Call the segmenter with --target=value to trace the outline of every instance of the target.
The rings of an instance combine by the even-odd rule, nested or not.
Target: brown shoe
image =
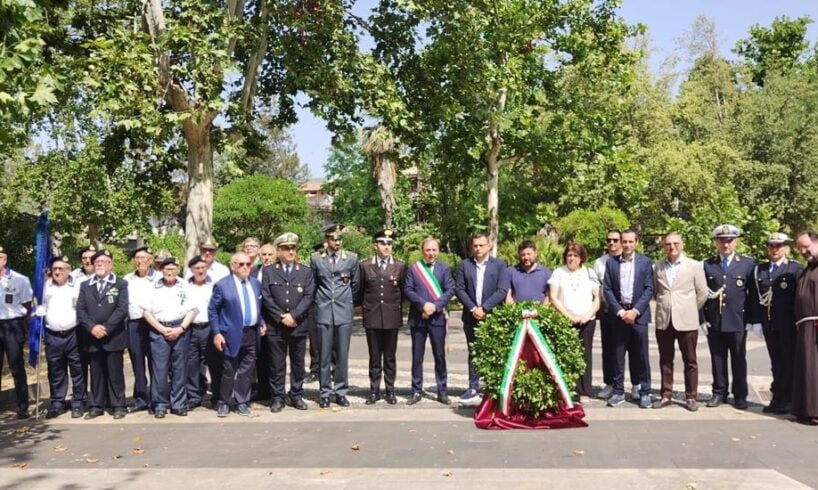
[[[672,403],[671,399],[667,398],[662,398],[652,403],[652,408],[656,409],[660,409],[671,405]]]
[[[685,408],[689,411],[693,412],[697,411],[699,407],[698,402],[694,399],[687,399],[685,404]]]

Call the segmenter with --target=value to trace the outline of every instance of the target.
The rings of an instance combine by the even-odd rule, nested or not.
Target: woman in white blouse
[[[592,384],[592,346],[596,320],[595,316],[600,307],[599,289],[600,285],[592,270],[584,266],[587,259],[587,253],[583,244],[571,242],[566,246],[563,255],[565,265],[555,270],[548,282],[549,286],[549,296],[554,307],[568,319],[577,330],[582,340],[586,365],[584,373],[577,382],[577,392],[580,397],[580,402],[587,402],[591,396]]]

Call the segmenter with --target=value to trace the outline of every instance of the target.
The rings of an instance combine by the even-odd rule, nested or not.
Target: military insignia
[[[303,291],[303,288],[300,286],[297,287],[297,292],[300,293],[304,292]]]
[[[788,287],[788,286],[787,282],[783,281],[782,281],[780,285],[780,288],[783,289],[787,289]]]
[[[739,287],[743,287],[744,285],[744,281],[741,279],[737,279],[736,281],[736,285]]]

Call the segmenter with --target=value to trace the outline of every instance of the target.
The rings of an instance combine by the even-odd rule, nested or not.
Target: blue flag
[[[39,217],[36,234],[35,265],[32,287],[33,291],[32,312],[38,305],[42,304],[46,277],[45,273],[51,258],[51,243],[48,231],[49,220],[48,219],[48,210],[44,210]],[[44,318],[33,314],[30,316],[29,333],[29,364],[34,367],[38,364],[40,348],[40,340],[44,326]]]

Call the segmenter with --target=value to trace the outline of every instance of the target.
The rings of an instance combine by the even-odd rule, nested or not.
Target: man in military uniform
[[[395,387],[396,369],[396,355],[398,331],[402,323],[402,311],[403,289],[406,273],[406,264],[392,257],[392,244],[395,233],[390,229],[385,229],[373,235],[375,254],[372,258],[361,263],[362,303],[363,325],[365,329],[369,353],[369,366],[370,392],[365,404],[372,405],[380,399],[380,388],[382,373],[385,386],[385,400],[390,404],[396,404]]]
[[[128,282],[129,298],[129,313],[127,326],[128,342],[128,350],[134,376],[133,397],[134,401],[132,406],[128,407],[129,412],[136,412],[149,409],[151,405],[151,397],[146,368],[151,369],[150,358],[150,326],[144,321],[143,306],[149,299],[152,294],[159,276],[153,266],[153,257],[151,249],[147,246],[142,246],[134,250],[131,255],[134,266],[134,271],[125,275],[123,279]]]
[[[755,330],[762,330],[770,357],[773,380],[771,387],[773,398],[770,404],[762,410],[766,413],[785,414],[789,413],[792,395],[793,367],[795,356],[796,333],[795,320],[795,286],[803,271],[802,265],[788,258],[790,238],[784,233],[771,233],[767,241],[769,261],[755,266],[749,299],[751,303],[752,323]]]
[[[297,252],[298,236],[293,233],[285,233],[274,240],[277,251],[277,263],[264,268],[262,283],[262,313],[267,327],[266,341],[269,347],[270,357],[270,375],[271,411],[275,413],[280,412],[285,405],[285,388],[286,360],[289,353],[290,369],[290,391],[286,399],[286,404],[300,410],[306,410],[307,406],[302,397],[305,366],[304,366],[308,326],[305,322],[310,312],[313,302],[315,288],[313,274],[311,270],[297,262]]]
[[[123,352],[127,344],[127,335],[126,326],[128,315],[128,283],[113,273],[113,261],[111,253],[106,250],[99,250],[90,258],[95,268],[95,275],[81,284],[77,305],[77,315],[79,326],[83,329],[88,340],[84,347],[90,358],[91,384],[91,394],[90,409],[85,417],[89,419],[102,415],[106,407],[112,407],[114,419],[124,418],[126,413],[125,398],[125,387],[123,367]]]
[[[71,272],[71,276],[79,288],[82,283],[94,276],[95,272],[94,266],[90,258],[97,252],[97,248],[93,245],[88,245],[80,250],[79,255],[81,262],[81,267],[76,268]],[[88,334],[81,328],[77,330],[77,339],[80,355],[83,376],[86,381],[86,389],[90,389],[90,359],[86,345],[89,341]],[[90,397],[87,392],[84,398],[86,404],[90,402]]]
[[[76,305],[79,290],[77,281],[70,275],[70,263],[68,257],[59,256],[52,259],[50,265],[51,279],[46,283],[43,298],[43,304],[37,308],[37,315],[45,317],[44,339],[51,399],[50,407],[47,413],[47,418],[55,418],[66,411],[66,398],[68,391],[69,371],[72,384],[71,418],[80,418],[83,414],[83,405],[86,395],[86,380],[82,368],[77,340],[77,324]]]
[[[154,283],[154,288],[142,304],[145,320],[150,327],[151,368],[151,395],[155,417],[160,419],[165,417],[169,407],[171,413],[180,416],[187,416],[187,367],[190,336],[188,328],[197,311],[187,297],[184,282],[178,277],[179,265],[175,258],[171,257],[162,262],[162,278]]]
[[[707,281],[708,297],[703,309],[704,317],[703,329],[707,335],[713,375],[713,394],[706,406],[715,408],[728,399],[728,352],[733,376],[732,390],[735,408],[744,410],[748,407],[747,398],[748,393],[746,359],[746,328],[750,315],[748,311],[748,293],[753,277],[755,263],[752,258],[738,255],[735,251],[740,231],[737,227],[727,224],[714,228],[713,237],[719,254],[704,262],[703,266]]]
[[[323,408],[328,407],[333,394],[337,404],[345,407],[350,405],[346,395],[348,391],[348,357],[351,334],[354,300],[359,290],[359,262],[356,254],[342,249],[342,231],[344,226],[340,224],[329,224],[323,230],[327,244],[325,252],[313,254],[311,264],[316,284],[316,323],[321,336],[320,349],[320,394],[319,405]],[[332,370],[334,352],[334,372]]]
[[[8,255],[4,248],[0,245],[0,293],[2,297],[0,304],[0,372],[2,372],[3,352],[7,357],[14,382],[18,418],[24,419],[29,417],[29,403],[28,390],[23,351],[26,330],[25,323],[28,318],[33,295],[29,279],[7,267]]]
[[[316,304],[314,301],[306,321],[308,330],[308,348],[310,360],[309,365],[309,373],[304,381],[307,383],[312,383],[320,380],[320,333],[318,330],[316,322]],[[326,242],[321,242],[312,247],[313,254],[323,252],[326,247]]]

